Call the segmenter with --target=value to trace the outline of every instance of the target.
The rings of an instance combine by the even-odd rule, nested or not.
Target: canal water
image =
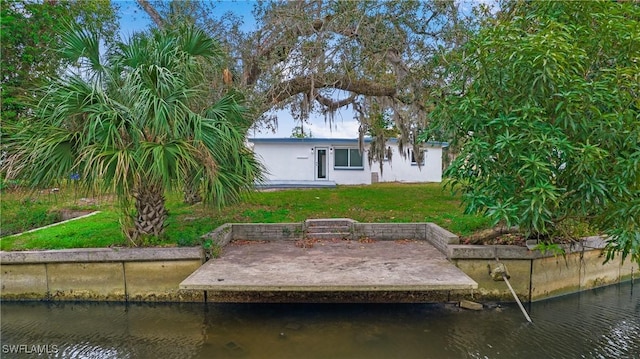
[[[482,311],[468,311],[446,304],[366,304],[206,304],[153,304],[5,302],[1,304],[1,358],[258,358],[262,359],[311,358],[545,358],[640,358],[640,281],[626,283],[531,304],[529,308],[533,324],[528,324],[515,304],[506,304]]]

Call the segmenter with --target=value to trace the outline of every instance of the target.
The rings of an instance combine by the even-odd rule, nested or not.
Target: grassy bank
[[[147,241],[147,245],[187,246],[198,244],[200,236],[225,223],[261,223],[299,222],[309,218],[350,218],[362,222],[433,222],[459,235],[467,235],[478,229],[487,228],[489,224],[486,219],[476,216],[464,215],[458,198],[452,195],[439,184],[398,184],[394,183],[365,186],[342,186],[331,189],[295,189],[254,193],[240,203],[221,209],[211,208],[200,204],[189,206],[182,203],[180,194],[167,194],[167,203],[170,217],[164,238]],[[0,242],[1,250],[50,249],[119,246],[126,245],[126,241],[120,232],[117,212],[108,196],[98,197],[75,193],[70,189],[62,189],[58,192],[40,192],[36,198],[26,193],[12,192],[3,193],[2,204],[2,221],[3,229],[6,222],[16,221],[35,210],[25,210],[24,200],[37,204],[40,212],[46,207],[45,215],[64,208],[101,210],[101,214],[15,237],[4,237]]]

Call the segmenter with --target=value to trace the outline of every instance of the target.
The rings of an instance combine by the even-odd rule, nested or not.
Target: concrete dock
[[[297,292],[371,292],[380,291],[419,292],[457,290],[469,290],[477,288],[477,283],[448,261],[445,256],[428,242],[423,240],[363,241],[336,239],[323,239],[310,241],[279,240],[271,241],[233,241],[224,247],[219,257],[208,261],[180,284],[180,289],[201,290],[220,292],[276,292],[280,291]]]

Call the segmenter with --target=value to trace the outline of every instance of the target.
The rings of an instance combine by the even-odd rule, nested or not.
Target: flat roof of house
[[[314,144],[318,143],[325,144],[358,144],[358,138],[249,138],[248,141],[254,143],[297,143]],[[449,146],[448,142],[428,141],[424,145],[447,147]],[[373,140],[369,137],[364,137],[364,143],[369,143]],[[397,138],[390,138],[387,142],[397,143]]]

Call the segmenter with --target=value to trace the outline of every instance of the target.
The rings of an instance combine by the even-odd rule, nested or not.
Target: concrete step
[[[349,232],[330,232],[328,233],[307,233],[305,236],[306,239],[351,239],[351,233]]]

